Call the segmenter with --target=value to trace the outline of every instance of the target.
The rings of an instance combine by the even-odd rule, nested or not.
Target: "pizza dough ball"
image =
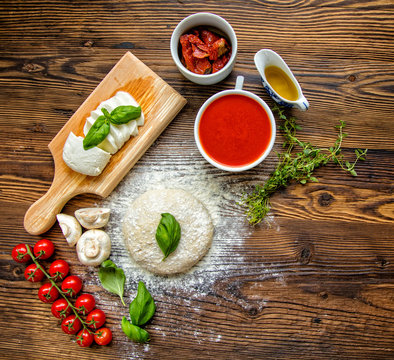
[[[210,215],[202,203],[189,193],[179,189],[160,189],[146,192],[136,199],[131,205],[123,221],[123,231],[126,245],[132,258],[142,267],[153,273],[161,275],[167,275],[186,272],[204,256],[211,246],[214,229]],[[181,236],[178,247],[162,262],[164,256],[155,238],[156,231],[161,219],[161,213],[171,213],[179,223],[181,228]]]

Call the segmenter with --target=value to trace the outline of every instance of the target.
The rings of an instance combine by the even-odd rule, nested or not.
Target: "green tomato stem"
[[[35,264],[44,274],[51,283],[52,287],[55,287],[61,295],[66,301],[73,311],[75,315],[80,321],[84,329],[88,331],[90,333],[94,335],[94,331],[93,333],[88,327],[87,324],[79,315],[77,311],[77,309],[69,300],[63,291],[60,289],[52,278],[45,270],[40,264],[37,259],[32,252],[27,244],[25,244],[28,253]],[[75,320],[74,320],[72,324],[73,324]]]

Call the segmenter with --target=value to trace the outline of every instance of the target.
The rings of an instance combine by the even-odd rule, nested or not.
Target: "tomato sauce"
[[[264,153],[268,146],[271,138],[272,133],[271,124],[267,112],[258,102],[247,96],[235,94],[223,96],[213,101],[204,111],[201,118],[198,131],[201,144],[204,150],[208,156],[217,162],[223,165],[235,167],[248,165],[255,161]]]

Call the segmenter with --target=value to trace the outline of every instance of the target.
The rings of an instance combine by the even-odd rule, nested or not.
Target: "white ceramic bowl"
[[[269,154],[273,147],[276,136],[276,123],[272,112],[268,105],[258,96],[248,91],[242,90],[244,80],[243,76],[238,76],[237,79],[235,89],[225,90],[215,94],[205,101],[205,102],[199,110],[195,120],[194,131],[195,142],[201,154],[209,163],[222,170],[234,172],[241,172],[253,168],[262,162]],[[237,94],[246,96],[254,100],[260,104],[267,113],[271,127],[271,135],[270,140],[266,149],[257,160],[242,166],[230,166],[221,164],[210,157],[205,151],[201,143],[199,135],[199,126],[201,118],[206,108],[215,100],[221,97],[229,95],[235,95]]]
[[[184,19],[177,25],[172,34],[170,46],[172,58],[179,70],[186,78],[195,83],[202,85],[209,85],[217,83],[225,79],[231,72],[235,63],[237,52],[237,40],[236,35],[232,27],[226,20],[219,16],[211,13],[197,13],[189,16]],[[196,74],[188,70],[181,62],[179,55],[179,40],[181,35],[193,28],[200,26],[207,26],[216,28],[222,32],[230,42],[232,53],[229,61],[222,69],[215,73],[204,75]]]

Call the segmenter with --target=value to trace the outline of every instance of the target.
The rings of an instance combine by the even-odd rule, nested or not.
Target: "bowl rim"
[[[220,75],[233,65],[234,62],[237,55],[238,45],[236,34],[233,28],[229,22],[222,17],[216,14],[208,12],[198,12],[190,15],[181,20],[177,25],[173,31],[171,36],[170,45],[170,49],[172,57],[177,67],[189,75],[197,78],[210,79]],[[179,30],[184,26],[193,19],[199,17],[211,17],[216,19],[222,22],[230,31],[231,35],[226,31],[220,31],[224,32],[231,43],[231,49],[232,53],[230,58],[226,65],[221,69],[215,73],[211,74],[198,74],[194,73],[186,68],[181,62],[178,54],[179,40],[180,36],[187,30],[187,28],[183,31]],[[194,26],[204,26],[204,24],[199,25]]]
[[[194,136],[197,147],[202,156],[211,164],[219,169],[231,172],[239,172],[248,170],[260,164],[271,152],[275,142],[276,136],[276,122],[271,110],[264,100],[259,97],[255,94],[249,91],[241,89],[228,89],[217,93],[208,98],[201,107],[196,115],[194,127]],[[222,164],[214,160],[207,154],[202,146],[199,135],[199,125],[203,114],[205,110],[212,102],[221,97],[235,94],[242,95],[251,98],[259,103],[267,113],[271,127],[271,137],[268,145],[265,151],[261,155],[260,157],[253,162],[240,166],[233,166]]]

